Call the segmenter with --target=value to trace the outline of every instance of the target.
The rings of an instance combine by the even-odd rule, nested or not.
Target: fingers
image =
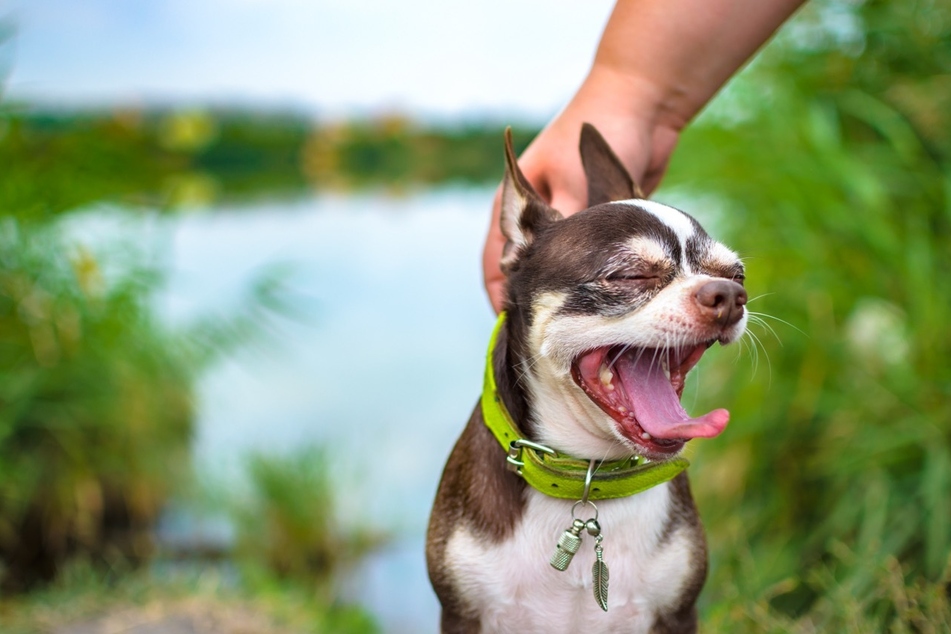
[[[577,147],[581,123],[587,121],[597,126],[636,182],[649,194],[661,180],[679,136],[678,130],[648,125],[643,118],[633,118],[624,113],[605,112],[605,99],[586,100],[578,96],[530,145],[518,160],[520,169],[542,198],[566,217],[587,207],[587,184]],[[505,241],[499,225],[501,192],[498,188],[493,202],[492,214],[483,253],[484,283],[493,308],[497,313],[503,309],[505,280],[499,265]]]
[[[523,172],[545,201],[564,216],[568,216],[585,208],[587,200],[587,184],[584,178],[580,160],[577,156],[569,155],[575,161],[551,161],[539,162],[532,159],[540,153],[530,154],[526,152],[524,163],[520,161]]]
[[[650,145],[652,150],[646,168],[641,186],[647,197],[657,188],[665,173],[672,154],[679,139],[679,132],[670,128],[658,127],[653,130]]]
[[[505,240],[500,227],[501,191],[501,186],[496,189],[492,207],[492,212],[488,232],[483,251],[483,267],[484,283],[491,305],[496,313],[501,312],[504,301],[504,286],[505,278],[500,269],[501,258]]]
[[[587,192],[580,161],[576,154],[567,153],[562,150],[551,155],[560,158],[568,155],[569,160],[546,160],[545,139],[539,136],[540,146],[530,147],[519,161],[520,168],[537,192],[554,208],[566,216],[586,208]],[[483,251],[483,265],[484,283],[491,304],[496,313],[501,312],[504,302],[505,278],[500,269],[500,262],[505,242],[500,227],[501,186],[494,195],[490,223]],[[578,165],[571,162],[572,157]]]
[[[519,160],[519,165],[528,180],[547,203],[565,216],[578,212],[587,206],[587,185],[577,147],[580,125],[564,124],[560,119],[547,128],[532,142]]]

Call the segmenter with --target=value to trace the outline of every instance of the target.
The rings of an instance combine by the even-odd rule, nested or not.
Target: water
[[[492,191],[454,189],[423,193],[398,199],[372,195],[321,197],[297,202],[275,203],[180,216],[170,229],[171,277],[162,308],[172,321],[232,309],[263,266],[287,264],[290,289],[305,317],[280,322],[265,355],[257,346],[214,368],[200,384],[200,408],[194,456],[201,471],[224,479],[240,472],[241,459],[253,450],[279,454],[316,442],[329,447],[343,517],[353,523],[382,527],[398,536],[392,545],[368,560],[344,588],[376,614],[386,632],[436,632],[438,606],[425,574],[423,539],[430,506],[445,458],[480,394],[484,350],[494,318],[482,289],[480,261]]]

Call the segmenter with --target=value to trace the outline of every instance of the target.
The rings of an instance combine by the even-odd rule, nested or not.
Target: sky
[[[14,61],[4,89],[10,97],[53,105],[223,104],[294,108],[331,116],[396,112],[435,117],[487,114],[545,121],[563,107],[586,73],[613,3],[606,0],[403,0],[17,0],[0,0],[0,15],[14,25],[14,39],[5,46]]]

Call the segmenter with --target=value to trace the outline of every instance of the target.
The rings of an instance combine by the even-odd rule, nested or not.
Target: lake
[[[288,292],[304,317],[280,320],[266,346],[256,345],[216,366],[200,383],[200,405],[194,454],[201,473],[220,479],[240,477],[241,463],[250,452],[286,453],[317,442],[329,448],[341,520],[351,525],[370,524],[397,536],[389,547],[369,558],[344,584],[343,594],[371,609],[387,632],[436,632],[439,609],[425,573],[423,542],[428,513],[445,459],[480,393],[484,352],[494,318],[481,284],[481,253],[492,190],[443,189],[396,198],[383,195],[320,196],[306,200],[260,204],[178,215],[162,221],[161,238],[168,241],[170,279],[161,307],[171,322],[233,309],[257,275],[271,265],[286,267]]]

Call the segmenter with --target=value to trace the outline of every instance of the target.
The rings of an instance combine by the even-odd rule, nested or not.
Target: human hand
[[[587,184],[578,148],[582,123],[592,123],[600,132],[647,196],[656,187],[665,171],[679,135],[679,128],[664,122],[645,104],[651,103],[644,88],[612,75],[606,70],[594,69],[568,106],[533,141],[519,159],[519,165],[526,177],[543,199],[566,217],[587,207]],[[500,260],[505,241],[499,225],[501,191],[499,187],[493,203],[492,217],[483,253],[484,280],[491,304],[497,313],[502,309],[505,278],[500,269]]]

